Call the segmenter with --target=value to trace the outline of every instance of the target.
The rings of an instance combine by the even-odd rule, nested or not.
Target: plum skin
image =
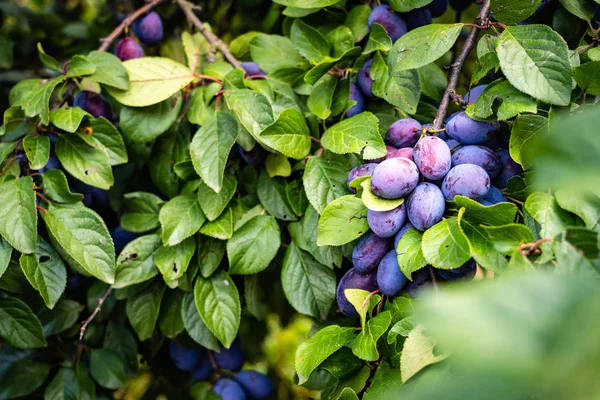
[[[477,199],[486,195],[489,190],[490,184],[490,179],[486,171],[478,165],[472,164],[461,164],[452,168],[445,177],[442,183],[442,191],[446,200],[452,201],[456,195],[461,195],[473,199]]]
[[[441,190],[434,184],[427,182],[421,182],[407,198],[407,216],[413,226],[420,231],[424,231],[442,220],[445,209],[445,199]]]
[[[261,75],[265,75],[264,71],[260,68],[256,62],[241,62],[241,66],[247,76]]]
[[[433,136],[426,136],[419,140],[419,141],[414,148],[414,161],[420,171],[427,179],[436,180],[441,179],[447,174],[451,167],[451,154],[448,145],[440,138]]]
[[[364,111],[365,103],[363,95],[358,86],[354,82],[350,82],[350,91],[349,100],[355,101],[355,104],[349,108],[346,112],[346,117],[351,117],[356,115]]]
[[[348,188],[351,192],[356,193],[356,189],[351,187],[350,184],[354,179],[365,176],[371,176],[373,171],[378,164],[376,163],[368,163],[356,167],[349,172],[346,183]]]
[[[413,147],[417,143],[422,132],[422,125],[417,121],[411,118],[403,118],[391,124],[386,133],[385,142],[396,148]]]
[[[224,400],[243,400],[247,399],[246,394],[241,386],[235,381],[231,379],[227,378],[219,378],[216,382],[212,390]]]
[[[402,15],[405,20],[408,30],[413,30],[419,27],[431,24],[432,22],[432,16],[430,10],[426,7],[420,7],[412,10]]]
[[[252,370],[243,370],[236,374],[233,379],[241,386],[249,397],[253,399],[265,399],[269,397],[273,391],[273,386],[269,378],[265,375],[259,372]]]
[[[475,276],[477,268],[476,262],[472,259],[461,266],[453,269],[446,269],[448,270],[441,269],[437,269],[438,274],[446,281],[452,281],[466,279],[471,279]]]
[[[358,86],[364,95],[368,97],[373,98],[374,96],[372,91],[372,87],[373,81],[370,75],[370,70],[373,60],[374,59],[368,59],[358,72],[356,76],[356,82]]]
[[[417,167],[413,161],[405,158],[392,158],[383,161],[375,168],[371,177],[371,189],[373,193],[382,198],[389,199],[397,199],[402,197],[411,192],[416,186],[419,180],[419,173]]]
[[[373,23],[377,23],[384,27],[393,43],[408,31],[406,23],[402,17],[387,5],[379,5],[372,10],[369,16],[368,21],[369,28],[371,28]]]
[[[494,186],[490,186],[488,193],[484,196],[477,200],[481,204],[486,206],[490,206],[502,202],[507,202],[508,200],[504,195],[501,190]]]
[[[481,84],[483,85],[479,85],[472,88],[464,95],[463,99],[469,104],[474,104],[483,92],[488,85],[486,84]]]
[[[144,57],[144,50],[138,42],[131,38],[125,37],[118,42],[115,48],[114,53],[121,61],[126,61],[132,59]]]
[[[493,180],[500,172],[502,167],[500,157],[490,149],[484,146],[476,145],[467,145],[459,148],[452,155],[452,166],[463,164],[473,164],[478,165],[484,169]]]
[[[446,131],[448,136],[463,144],[470,145],[479,144],[483,144],[496,134],[499,129],[499,123],[496,121],[476,121],[467,116],[463,110],[451,118],[446,125]]]
[[[345,316],[352,317],[358,316],[358,314],[354,307],[347,298],[344,292],[347,289],[360,289],[372,292],[377,289],[377,274],[374,272],[363,274],[358,273],[355,268],[351,268],[344,275],[339,282],[336,292],[336,299],[340,310]]]
[[[401,271],[398,263],[396,250],[392,250],[386,254],[379,264],[377,271],[377,283],[381,293],[387,296],[394,296],[398,294],[408,282],[408,280]]]
[[[244,355],[241,348],[241,344],[239,338],[236,338],[230,348],[221,347],[220,351],[213,353],[213,356],[216,364],[222,369],[235,372],[240,370],[245,362]]]
[[[391,243],[390,239],[377,236],[374,232],[368,232],[360,238],[354,248],[352,254],[352,260],[354,267],[358,273],[365,274],[376,268],[380,261],[390,248]]]
[[[132,25],[134,33],[138,37],[140,41],[146,44],[151,45],[155,44],[161,41],[163,36],[163,26],[161,18],[156,12],[153,11],[136,20]]]
[[[85,90],[81,90],[76,95],[73,102],[73,107],[78,107],[89,113],[95,118],[103,117],[109,121],[113,122],[113,113],[111,105],[104,97],[97,93]]]
[[[202,355],[201,349],[195,348],[188,348],[181,346],[175,341],[171,341],[169,344],[169,350],[170,356],[174,363],[176,367],[182,370],[187,371],[193,370],[198,364]]]
[[[403,226],[406,220],[406,208],[404,203],[392,210],[379,212],[379,211],[368,210],[367,217],[369,226],[374,233],[379,237],[388,238],[394,236]]]
[[[405,224],[397,233],[394,238],[394,249],[398,250],[398,245],[400,241],[408,230],[414,227],[410,221],[409,221],[405,223]]]
[[[198,365],[192,370],[192,374],[193,378],[200,381],[204,381],[209,379],[213,373],[213,369],[209,359],[207,356],[203,356]]]

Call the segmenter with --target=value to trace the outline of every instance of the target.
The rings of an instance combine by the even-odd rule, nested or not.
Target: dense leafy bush
[[[600,122],[595,96],[600,95],[599,6],[590,1],[491,1],[395,0],[380,5],[336,0],[284,0],[226,3],[152,0],[147,2],[59,1],[0,2],[0,74],[3,123],[0,129],[0,398],[95,399],[144,397],[250,399],[282,398],[363,399],[411,398],[590,399],[600,395],[599,289],[600,257],[600,148],[594,131]]]

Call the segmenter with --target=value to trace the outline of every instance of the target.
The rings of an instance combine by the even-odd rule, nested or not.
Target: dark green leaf
[[[161,303],[165,289],[165,285],[161,282],[157,280],[140,292],[135,296],[128,299],[126,309],[128,319],[139,337],[140,341],[144,341],[150,338],[153,334],[160,310]],[[92,365],[92,374],[96,380],[98,380],[94,374]]]
[[[67,134],[59,136],[55,146],[56,155],[67,172],[83,182],[96,187],[107,190],[114,184],[114,178],[112,173],[109,155],[104,151],[93,147],[76,134]]]
[[[91,374],[95,381],[105,388],[112,389],[117,389],[125,385],[125,366],[123,360],[116,353],[111,350],[105,349],[95,349],[91,351],[90,360],[90,368]]]
[[[36,197],[33,189],[34,183],[32,177],[23,177],[0,184],[0,216],[0,234],[16,249],[22,253],[29,254],[34,252],[36,248],[37,234],[37,228]]]
[[[280,246],[280,229],[275,219],[270,216],[262,215],[253,218],[234,233],[232,237],[227,243],[227,254],[229,261],[231,274],[253,274],[266,269],[275,256]]]
[[[0,320],[2,320],[2,324],[0,324],[0,336],[12,346],[19,348],[34,348],[45,347],[47,344],[43,334],[42,327],[39,321],[28,306],[19,299],[12,297],[0,298]]]
[[[195,303],[193,293],[186,293],[183,298],[181,314],[186,330],[192,339],[205,348],[215,351],[219,351],[220,347],[217,339],[202,320]]]
[[[42,176],[42,184],[45,195],[50,199],[59,203],[71,203],[69,204],[77,203],[83,199],[83,195],[71,193],[66,176],[60,169],[52,169],[51,170],[45,171]]]
[[[117,259],[115,282],[113,286],[116,288],[121,288],[147,281],[159,273],[155,265],[155,260],[156,254],[161,244],[161,239],[159,234],[152,234],[139,237],[126,245]]]

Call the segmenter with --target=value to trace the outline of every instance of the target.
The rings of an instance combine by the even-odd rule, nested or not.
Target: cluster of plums
[[[431,278],[426,269],[414,272],[410,283],[400,270],[396,251],[399,241],[410,228],[424,231],[441,221],[446,208],[446,201],[453,201],[456,195],[465,196],[487,206],[507,200],[501,189],[505,188],[509,178],[522,173],[520,165],[513,161],[498,136],[500,126],[498,122],[473,120],[463,111],[451,115],[443,131],[437,136],[430,134],[431,124],[422,125],[412,118],[400,119],[392,124],[387,131],[385,139],[387,150],[386,156],[354,168],[348,175],[347,184],[350,191],[357,192],[349,183],[358,178],[370,176],[370,188],[375,195],[383,199],[404,199],[404,203],[389,211],[378,211],[368,210],[367,218],[370,231],[360,238],[352,253],[353,266],[338,283],[337,299],[341,312],[352,317],[356,312],[344,294],[345,289],[354,288],[372,291],[379,289],[385,296],[395,296],[405,288],[412,295]],[[472,259],[464,265],[452,270],[436,270],[437,274],[448,281],[475,275],[476,263]],[[473,104],[486,87],[482,85],[472,89],[464,99]]]
[[[266,375],[253,370],[241,370],[245,362],[239,338],[237,338],[229,349],[222,347],[219,352],[212,352],[200,346],[192,347],[184,347],[173,339],[169,345],[170,356],[177,368],[184,371],[189,371],[194,379],[200,381],[207,381],[212,379],[213,383],[212,391],[224,400],[267,399],[273,391],[272,383]],[[213,364],[217,367],[217,371],[213,368]]]
[[[134,21],[132,25],[133,31],[141,43],[148,45],[154,45],[160,42],[163,37],[163,24],[161,18],[156,12],[152,11]],[[114,54],[123,61],[143,57],[145,53],[140,43],[131,37],[125,37],[118,42],[114,50]]]

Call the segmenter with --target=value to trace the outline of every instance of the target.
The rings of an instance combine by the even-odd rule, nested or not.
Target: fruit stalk
[[[461,51],[451,66],[451,71],[448,84],[441,101],[435,118],[433,122],[433,129],[436,130],[441,128],[445,119],[447,114],[447,110],[451,100],[456,93],[456,88],[461,71],[464,64],[477,39],[479,27],[485,27],[488,22],[490,7],[490,0],[484,0],[476,20],[477,28],[473,27],[469,33]]]
[[[192,9],[193,5],[185,0],[175,0],[176,2],[184,13],[189,22],[196,27],[201,34],[205,37],[212,47],[218,49],[224,56],[228,62],[237,68],[242,68],[241,64],[231,53],[227,45],[218,37],[209,30],[198,18],[194,13]]]
[[[122,23],[115,28],[106,38],[102,39],[102,43],[98,50],[99,51],[106,51],[110,46],[115,39],[119,37],[124,29],[132,24],[136,19],[145,14],[158,5],[166,0],[153,0],[141,7],[124,19]]]

